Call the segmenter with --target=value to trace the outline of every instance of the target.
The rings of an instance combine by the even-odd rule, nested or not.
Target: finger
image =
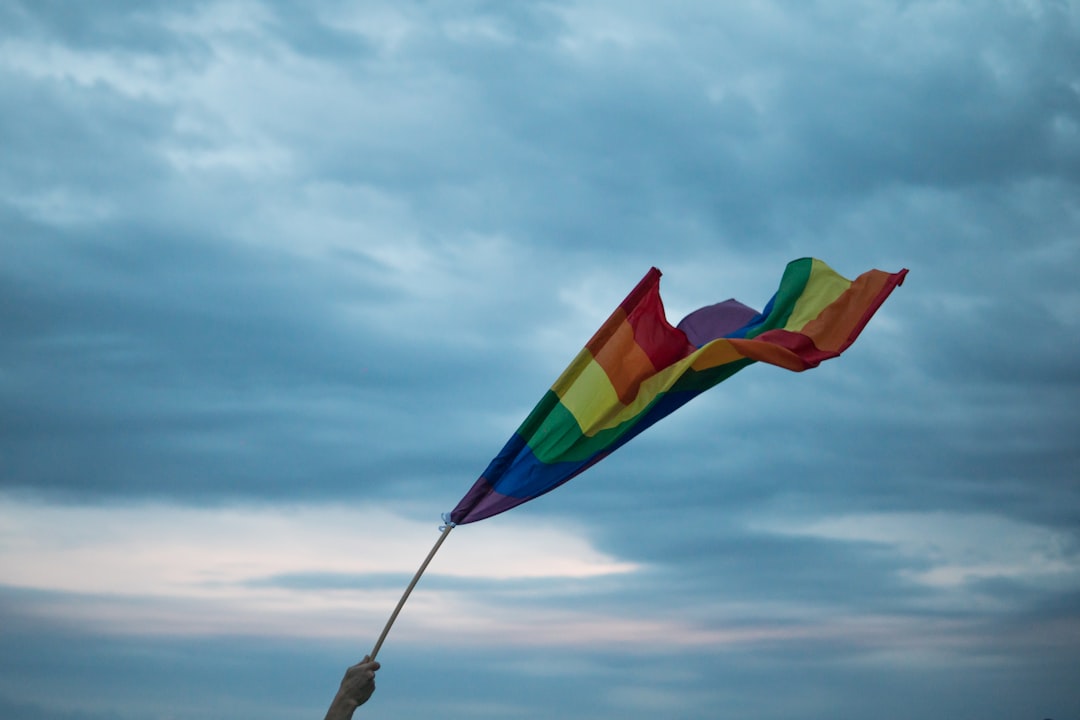
[[[358,670],[377,670],[382,666],[376,661],[371,661],[366,655],[363,660],[352,666]]]

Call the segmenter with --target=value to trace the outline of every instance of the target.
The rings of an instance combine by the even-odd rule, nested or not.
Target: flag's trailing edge
[[[872,269],[850,282],[818,259],[804,258],[788,264],[775,295],[760,314],[733,299],[692,312],[676,328],[667,321],[659,292],[660,271],[653,267],[596,333],[541,400],[447,519],[453,524],[463,524],[491,517],[550,491],[579,474],[688,401],[757,360],[798,372],[842,354],[854,341],[882,303],[904,279],[907,269],[892,274]]]

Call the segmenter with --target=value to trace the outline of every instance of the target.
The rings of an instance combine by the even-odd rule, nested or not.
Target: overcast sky
[[[379,690],[357,717],[409,720],[437,717],[596,720],[661,718],[1074,720],[1080,716],[1080,236],[1080,4],[1066,0],[750,2],[595,0],[537,2],[0,0],[0,715],[9,720],[219,720],[320,718],[344,669],[368,651],[449,512],[579,348],[651,266],[659,266],[670,320],[730,296],[761,310],[790,259],[818,256],[849,279],[870,268],[911,272],[847,354],[803,375],[756,365],[710,391],[565,487],[503,515],[456,529],[432,564],[380,652]]]

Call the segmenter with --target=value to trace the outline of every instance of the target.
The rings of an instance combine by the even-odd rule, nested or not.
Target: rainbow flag
[[[660,270],[652,268],[574,359],[447,518],[453,524],[463,524],[491,517],[550,491],[594,465],[665,416],[748,365],[760,361],[798,372],[839,355],[853,343],[880,305],[904,279],[907,269],[892,274],[872,269],[850,282],[818,259],[805,258],[788,263],[776,293],[760,313],[733,299],[697,310],[673,327],[667,320],[659,292]]]

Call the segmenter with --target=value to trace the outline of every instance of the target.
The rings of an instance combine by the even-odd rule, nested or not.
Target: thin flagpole
[[[453,528],[453,524],[447,523],[443,528],[441,534],[431,550],[413,577],[381,633],[370,655],[371,660],[375,659],[390,629],[412,591],[434,556]]]

